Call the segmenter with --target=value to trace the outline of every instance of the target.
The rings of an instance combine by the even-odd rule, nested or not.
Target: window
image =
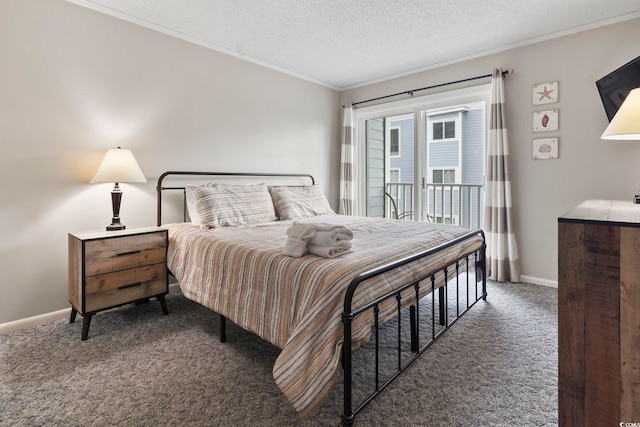
[[[391,169],[389,172],[389,182],[394,183],[399,183],[400,181],[400,170],[398,169]]]
[[[431,181],[435,184],[455,184],[455,170],[451,169],[434,169],[432,178],[434,179]]]
[[[399,156],[400,154],[400,127],[390,128],[390,156]]]
[[[432,124],[433,128],[433,141],[439,140],[452,139],[456,138],[456,125],[455,120],[450,120],[452,121],[435,122]]]

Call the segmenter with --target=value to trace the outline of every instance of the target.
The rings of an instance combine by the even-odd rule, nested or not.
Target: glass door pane
[[[384,118],[366,120],[365,130],[366,134],[366,159],[367,165],[366,172],[366,215],[372,217],[385,217],[385,179],[386,171],[385,164],[386,160],[385,155],[385,122]]]
[[[366,156],[367,167],[366,182],[367,197],[366,208],[366,216],[394,218],[412,220],[414,215],[413,205],[414,201],[415,162],[414,157],[415,140],[414,135],[414,115],[411,113],[370,119],[365,122]]]
[[[485,102],[473,102],[466,104],[452,105],[434,110],[424,110],[425,139],[422,143],[424,148],[423,169],[424,183],[422,197],[422,210],[424,220],[440,223],[457,224],[480,229],[482,222],[482,215],[484,166],[485,120]]]

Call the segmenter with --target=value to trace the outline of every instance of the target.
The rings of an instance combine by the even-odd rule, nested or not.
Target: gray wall
[[[340,109],[339,92],[208,49],[60,0],[1,0],[0,5],[0,192],[0,269],[4,275],[0,284],[0,324],[70,307],[67,301],[67,232],[101,229],[111,221],[110,184],[87,184],[106,150],[120,145],[132,150],[147,178],[147,184],[122,184],[123,196],[121,218],[127,226],[155,224],[155,180],[165,170],[195,170],[305,172],[313,174],[336,209],[338,196]]]
[[[511,160],[510,166],[514,205],[514,218],[522,271],[524,280],[550,284],[557,280],[557,218],[577,204],[586,199],[618,199],[629,200],[640,187],[640,144],[636,141],[604,141],[599,138],[608,123],[595,86],[595,81],[640,54],[636,41],[640,40],[640,19],[635,19],[546,41],[379,83],[343,91],[341,102],[354,102],[434,84],[490,73],[494,67],[514,68],[516,73],[505,78],[505,86]],[[532,132],[532,112],[543,109],[532,105],[532,84],[559,81],[559,102],[548,107],[559,108],[559,131],[547,134],[559,137],[560,158],[556,160],[532,160],[532,139],[540,136]]]

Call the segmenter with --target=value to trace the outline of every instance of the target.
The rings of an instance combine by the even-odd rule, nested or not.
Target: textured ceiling
[[[317,0],[67,0],[74,3],[223,52],[292,74],[333,88],[342,89],[438,66],[614,22],[640,17],[640,0]]]

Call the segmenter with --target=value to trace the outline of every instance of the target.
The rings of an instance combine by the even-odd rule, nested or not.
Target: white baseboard
[[[543,279],[529,276],[521,275],[520,278],[520,282],[524,283],[533,284],[550,287],[558,289],[558,283],[559,282],[546,279]]]
[[[17,330],[31,327],[46,323],[63,319],[69,319],[70,317],[71,307],[53,312],[43,314],[27,318],[0,324],[0,333],[8,333]]]
[[[46,323],[64,319],[69,319],[70,317],[71,308],[69,308],[56,311],[18,320],[0,324],[0,333],[8,333],[17,330],[31,327]],[[179,285],[176,281],[172,283],[169,283],[169,288]]]

